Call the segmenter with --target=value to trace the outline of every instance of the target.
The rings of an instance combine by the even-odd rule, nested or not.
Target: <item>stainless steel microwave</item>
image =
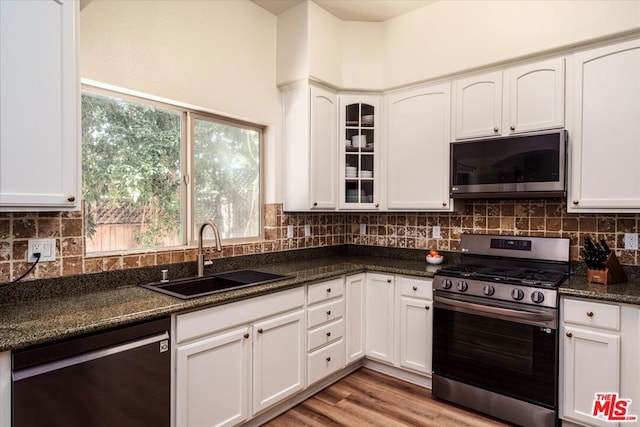
[[[556,131],[450,143],[450,193],[452,198],[464,199],[481,198],[566,197],[566,157],[568,136],[566,130]]]

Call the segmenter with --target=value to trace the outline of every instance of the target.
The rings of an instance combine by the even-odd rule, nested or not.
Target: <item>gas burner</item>
[[[558,238],[519,237],[480,235],[463,235],[461,241],[462,254],[460,263],[442,268],[436,272],[434,279],[434,291],[469,295],[487,300],[492,299],[548,307],[557,308],[557,288],[568,279],[569,271],[568,255],[569,251],[569,240]]]

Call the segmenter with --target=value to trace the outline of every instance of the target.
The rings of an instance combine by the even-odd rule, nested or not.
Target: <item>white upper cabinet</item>
[[[514,134],[545,129],[560,128],[564,126],[564,99],[565,83],[564,58],[557,58],[549,60],[507,69],[504,74],[505,92],[503,114],[503,134]]]
[[[640,114],[640,40],[633,40],[578,53],[572,56],[571,91],[573,124],[570,136],[571,148],[568,205],[569,212],[640,212]]]
[[[340,170],[339,207],[343,209],[358,209],[377,210],[380,206],[380,187],[382,180],[380,174],[379,160],[382,147],[381,142],[380,97],[374,95],[368,96],[359,96],[341,95],[339,99],[340,111],[340,133],[338,145],[342,146],[339,165]]]
[[[284,174],[283,178],[284,194],[284,209],[288,211],[333,210],[337,207],[337,121],[338,115],[336,94],[327,89],[305,83],[283,88],[282,93],[284,120]]]
[[[499,71],[453,81],[453,108],[455,120],[453,127],[453,132],[455,139],[461,139],[479,137],[494,136],[500,134],[502,115],[502,72]]]
[[[453,133],[456,140],[471,138],[498,136],[564,127],[564,58],[556,58],[457,80],[453,84],[453,106],[454,116]]]
[[[386,98],[387,127],[386,154],[383,160],[386,164],[386,205],[388,209],[409,210],[418,209],[441,210],[450,210],[452,205],[449,196],[449,170],[450,112],[450,83],[435,85],[390,94]]]
[[[80,146],[79,123],[80,85],[78,69],[77,20],[79,13],[78,1],[68,0],[50,0],[24,1],[2,0],[0,4],[0,124],[0,211],[77,210],[80,206]]]

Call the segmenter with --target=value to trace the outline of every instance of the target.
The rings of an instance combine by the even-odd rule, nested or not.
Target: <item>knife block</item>
[[[625,282],[627,281],[627,277],[614,252],[611,252],[604,263],[605,267],[604,269],[587,269],[587,279],[589,283],[605,284],[605,285]]]

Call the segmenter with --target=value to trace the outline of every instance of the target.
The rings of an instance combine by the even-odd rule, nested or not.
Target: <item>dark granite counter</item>
[[[22,348],[37,344],[197,309],[224,304],[339,276],[367,271],[430,277],[441,267],[427,264],[424,259],[425,251],[411,250],[387,250],[364,247],[340,247],[318,250],[307,250],[264,256],[249,256],[220,260],[207,273],[245,268],[250,268],[291,276],[289,279],[187,300],[178,299],[135,285],[158,280],[160,267],[132,270],[25,283],[10,289],[0,289],[0,351]],[[576,275],[558,291],[563,295],[640,305],[640,288],[633,283],[606,286],[588,284],[585,277]],[[193,275],[194,262],[183,265],[171,265],[172,278]],[[444,254],[447,263],[457,263],[457,254]]]

